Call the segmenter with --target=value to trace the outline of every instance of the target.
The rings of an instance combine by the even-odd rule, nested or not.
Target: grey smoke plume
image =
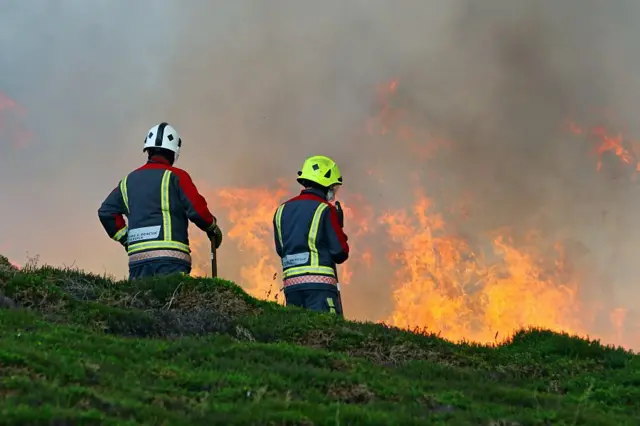
[[[608,306],[638,307],[629,301],[637,300],[635,245],[640,236],[634,225],[640,207],[637,186],[610,174],[621,167],[614,159],[598,174],[586,140],[569,137],[562,127],[570,117],[589,127],[603,118],[592,111],[602,110],[630,135],[640,134],[635,115],[639,106],[637,66],[640,60],[635,23],[640,4],[630,1],[565,0],[561,2],[534,0],[436,1],[328,0],[320,2],[293,0],[191,0],[87,1],[71,0],[25,2],[0,0],[0,89],[30,110],[26,124],[35,136],[31,145],[15,151],[2,139],[0,164],[2,213],[0,240],[18,260],[28,251],[52,263],[74,263],[98,272],[108,270],[122,276],[126,267],[121,249],[104,235],[94,211],[118,180],[144,160],[140,146],[149,126],[166,119],[180,130],[185,144],[179,163],[198,181],[215,186],[256,186],[294,175],[304,157],[319,152],[335,157],[342,167],[349,191],[364,195],[377,210],[410,206],[413,194],[410,171],[422,171],[421,185],[445,208],[466,193],[473,197],[470,218],[455,230],[482,246],[486,232],[505,225],[518,230],[541,229],[549,241],[560,239],[581,247],[575,261],[587,262],[595,270],[587,287]],[[375,86],[395,78],[400,82],[395,102],[408,111],[404,122],[452,141],[452,147],[432,161],[417,157],[404,142],[382,136],[362,137],[365,120],[377,112]],[[370,282],[363,275],[349,291],[361,293],[355,304],[360,317],[380,317],[390,306],[387,282]],[[365,173],[373,167],[384,177],[384,183],[373,182]]]

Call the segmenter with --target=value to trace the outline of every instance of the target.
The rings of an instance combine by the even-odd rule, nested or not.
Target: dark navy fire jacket
[[[127,175],[103,202],[98,211],[99,218],[108,236],[126,246],[129,255],[157,250],[190,253],[188,231],[189,220],[206,233],[216,226],[216,219],[210,211],[205,200],[186,171],[172,166],[163,157],[153,157],[146,164]]]
[[[275,248],[282,261],[284,286],[285,291],[335,288],[337,283],[336,265],[345,262],[349,256],[349,250],[348,239],[341,226],[336,208],[326,200],[322,192],[315,189],[305,189],[297,196],[281,204],[275,212],[273,220]]]

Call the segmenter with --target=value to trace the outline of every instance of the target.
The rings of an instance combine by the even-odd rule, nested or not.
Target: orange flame
[[[627,140],[619,133],[614,135],[610,134],[604,126],[600,126],[594,127],[589,133],[573,122],[569,122],[568,128],[571,133],[581,136],[585,135],[589,135],[595,140],[593,152],[597,155],[597,163],[596,167],[597,171],[601,171],[603,164],[603,158],[607,152],[617,156],[623,164],[629,165],[633,166],[636,172],[640,171],[640,144],[636,142]]]
[[[224,188],[205,191],[206,199],[216,200],[215,215],[223,214],[220,223],[224,233],[224,237],[219,256],[221,275],[234,280],[241,284],[248,293],[258,298],[279,301],[280,275],[280,264],[274,251],[273,216],[279,204],[285,200],[288,193],[283,182],[279,182],[279,186],[272,189],[266,187],[258,188]],[[208,257],[206,263],[203,258],[195,258],[192,276],[207,276],[209,268]],[[197,252],[208,252],[209,240],[199,232],[192,237]],[[234,246],[233,255],[229,256],[228,248],[230,241]],[[223,226],[229,226],[226,230]]]
[[[517,329],[528,326],[543,327],[558,331],[581,332],[574,319],[579,306],[576,297],[576,283],[562,281],[559,270],[554,274],[547,272],[532,253],[514,247],[500,235],[492,241],[492,255],[498,259],[490,262],[475,254],[465,242],[447,234],[446,225],[441,215],[430,212],[430,200],[419,193],[411,214],[404,210],[389,213],[380,219],[385,224],[390,238],[400,246],[390,254],[399,266],[396,270],[397,279],[394,292],[395,309],[386,322],[402,328],[422,327],[453,340],[467,339],[487,343],[493,342],[497,336],[508,337]]]
[[[279,275],[279,265],[273,257],[273,215],[279,204],[288,193],[284,188],[273,190],[266,188],[235,190],[229,188],[218,191],[217,196],[222,207],[227,209],[228,213],[227,219],[233,224],[227,233],[229,238],[236,241],[241,254],[247,253],[254,259],[254,263],[242,266],[240,270],[241,282],[245,283],[247,291],[254,296],[266,298],[273,295],[274,299],[277,293],[273,293],[274,276]],[[265,244],[265,240],[271,242],[271,244]]]

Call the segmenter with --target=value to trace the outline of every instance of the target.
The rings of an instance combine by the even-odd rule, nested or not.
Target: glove
[[[223,237],[223,235],[221,230],[217,224],[214,227],[208,231],[207,232],[207,236],[209,237],[210,241],[215,242],[215,245],[216,249],[220,247]]]
[[[335,203],[336,211],[338,215],[338,217],[339,223],[341,228],[344,228],[344,212],[341,207],[341,205],[339,201],[336,201]]]

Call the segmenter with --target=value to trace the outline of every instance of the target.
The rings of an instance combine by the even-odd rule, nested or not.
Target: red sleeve
[[[214,218],[208,207],[207,203],[203,196],[199,192],[193,181],[188,173],[181,169],[173,168],[172,170],[179,178],[179,184],[185,195],[191,204],[196,213],[209,225],[213,224]]]
[[[115,222],[117,232],[126,227],[126,223],[122,214],[120,214],[114,213],[113,215]]]
[[[339,218],[336,209],[333,205],[329,205],[330,212],[329,216],[332,227],[336,234],[340,243],[346,254],[349,254],[349,246],[347,242],[348,239],[341,226],[340,225]]]

